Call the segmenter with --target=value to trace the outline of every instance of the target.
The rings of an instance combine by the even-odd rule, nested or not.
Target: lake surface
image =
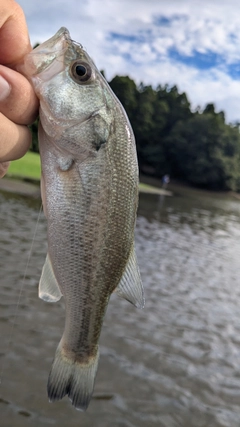
[[[46,392],[47,379],[54,353],[62,333],[64,322],[64,306],[62,301],[55,304],[49,304],[38,299],[37,286],[46,254],[46,224],[43,214],[39,216],[40,202],[0,193],[0,369],[1,373],[0,396],[0,427],[50,426],[113,427],[240,427],[240,202],[219,196],[207,195],[197,192],[183,192],[172,197],[141,194],[136,231],[136,247],[145,290],[146,306],[143,311],[136,309],[126,301],[113,294],[105,319],[101,337],[101,355],[93,399],[86,414],[76,411],[67,398],[55,403],[48,403]],[[38,224],[33,246],[32,241],[38,220]],[[32,253],[28,262],[31,245]]]

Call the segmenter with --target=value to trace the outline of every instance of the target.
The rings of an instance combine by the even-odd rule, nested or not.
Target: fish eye
[[[91,78],[92,72],[91,67],[87,63],[80,61],[75,61],[71,66],[70,72],[73,78],[77,83],[86,82]]]

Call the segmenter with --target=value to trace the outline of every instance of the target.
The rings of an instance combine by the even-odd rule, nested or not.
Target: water
[[[1,333],[0,352],[0,366],[2,381],[0,388],[0,427],[52,426],[113,427],[203,427],[239,427],[240,421],[240,221],[240,202],[221,197],[208,197],[200,193],[192,192],[164,199],[159,196],[141,195],[136,232],[136,246],[146,297],[146,306],[144,310],[137,310],[127,302],[113,294],[107,312],[101,338],[101,357],[96,382],[94,397],[86,414],[76,411],[67,398],[54,404],[48,403],[46,392],[47,379],[53,356],[62,332],[64,321],[63,302],[49,304],[37,299],[37,286],[46,253],[46,224],[42,213],[40,217],[32,254],[21,294],[16,318],[16,307],[41,202],[0,194],[0,329]]]

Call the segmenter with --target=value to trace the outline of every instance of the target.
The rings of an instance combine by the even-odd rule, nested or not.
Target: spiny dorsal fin
[[[143,288],[136,256],[135,249],[134,245],[133,245],[128,262],[125,269],[124,273],[116,289],[115,290],[120,297],[124,298],[134,305],[138,308],[143,308],[145,303]]]
[[[61,292],[54,273],[49,255],[47,253],[47,256],[43,267],[41,276],[39,284],[39,298],[43,299],[45,301],[50,302],[54,302],[58,301],[62,297],[62,293]]]

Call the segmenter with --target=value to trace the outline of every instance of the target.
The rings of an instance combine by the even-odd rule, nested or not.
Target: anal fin
[[[49,255],[47,253],[47,256],[43,267],[41,276],[39,284],[39,298],[43,299],[44,301],[51,302],[55,302],[59,300],[62,296],[62,294],[58,284],[54,273]]]
[[[120,297],[124,298],[134,305],[138,308],[143,308],[145,304],[144,293],[141,278],[136,256],[134,244],[129,257],[129,259],[122,277],[116,289],[115,290]]]

